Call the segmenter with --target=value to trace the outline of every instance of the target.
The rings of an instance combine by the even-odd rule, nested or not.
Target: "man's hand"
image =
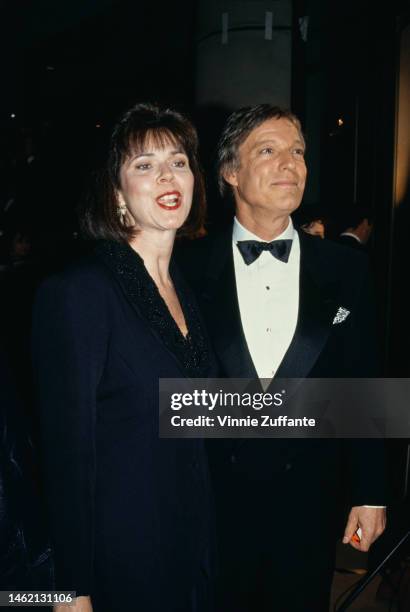
[[[350,543],[352,547],[360,551],[364,552],[368,551],[373,542],[383,533],[386,523],[386,512],[385,508],[370,508],[363,506],[358,506],[351,509],[348,519],[343,539],[344,544]],[[361,538],[359,542],[351,539],[359,527],[362,531]]]
[[[60,604],[53,607],[53,612],[93,612],[90,596],[80,596],[75,599],[75,603],[70,605]]]

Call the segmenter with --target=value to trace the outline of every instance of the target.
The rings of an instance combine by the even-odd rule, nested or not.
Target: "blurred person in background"
[[[302,205],[302,207],[295,212],[292,216],[295,222],[295,225],[307,233],[314,236],[318,236],[323,239],[326,237],[326,219],[320,207],[315,205]]]
[[[338,241],[342,244],[358,250],[366,251],[373,227],[372,221],[372,217],[368,209],[358,204],[353,204],[342,208],[340,216],[339,225],[340,229]]]

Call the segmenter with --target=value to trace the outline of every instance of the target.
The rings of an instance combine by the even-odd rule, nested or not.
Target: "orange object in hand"
[[[360,527],[359,527],[356,532],[352,537],[351,540],[357,543],[360,543],[362,535],[362,531]]]

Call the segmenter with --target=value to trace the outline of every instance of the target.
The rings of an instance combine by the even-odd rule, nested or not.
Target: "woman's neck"
[[[173,284],[169,274],[169,263],[171,258],[175,237],[175,232],[150,232],[144,231],[139,233],[130,241],[130,245],[141,257],[148,272],[158,286],[166,287]]]

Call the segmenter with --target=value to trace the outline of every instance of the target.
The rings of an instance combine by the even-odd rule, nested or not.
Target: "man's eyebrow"
[[[268,144],[276,144],[280,140],[273,137],[271,138],[262,140],[254,143],[253,148]],[[302,145],[303,148],[305,148],[305,143],[300,139],[298,138],[293,141],[292,145],[296,145],[298,144]]]

